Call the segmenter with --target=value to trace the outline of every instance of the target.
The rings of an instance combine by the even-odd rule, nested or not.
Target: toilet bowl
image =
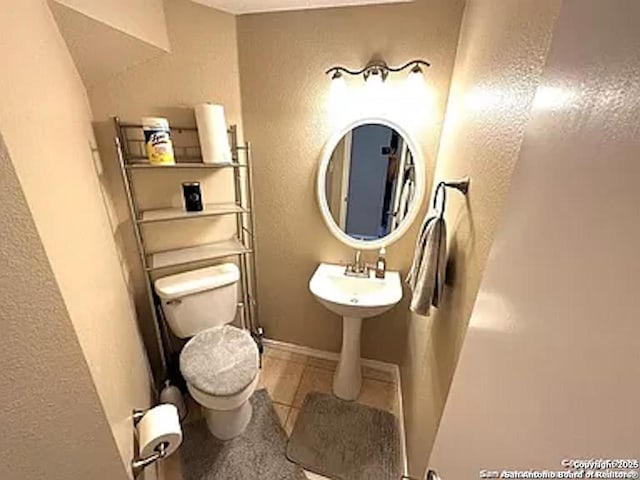
[[[257,347],[248,331],[229,325],[235,318],[237,306],[237,285],[240,273],[235,264],[224,264],[161,278],[155,281],[155,289],[160,299],[167,323],[175,335],[181,338],[189,338],[180,355],[180,369],[192,397],[201,406],[210,432],[220,440],[228,440],[241,434],[251,420],[252,410],[249,399],[257,387],[259,379],[259,355]]]

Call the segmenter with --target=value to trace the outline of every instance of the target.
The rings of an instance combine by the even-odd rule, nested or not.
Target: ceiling
[[[192,0],[198,3],[214,8],[238,15],[242,14],[264,12],[294,10],[365,5],[389,3],[406,3],[414,0]]]

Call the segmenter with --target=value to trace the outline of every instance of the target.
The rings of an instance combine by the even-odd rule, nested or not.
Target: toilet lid
[[[237,394],[247,387],[255,378],[258,372],[259,356],[257,346],[249,333],[236,327],[226,325],[219,327],[215,327],[199,333],[190,340],[184,347],[180,356],[180,369],[187,382],[202,392],[217,396],[227,396]]]

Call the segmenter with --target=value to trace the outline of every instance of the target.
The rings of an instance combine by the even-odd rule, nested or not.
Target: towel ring
[[[446,188],[454,188],[466,196],[468,192],[470,183],[469,176],[456,181],[442,181],[438,183],[433,200],[433,208],[437,211],[439,211],[439,217],[443,219],[446,206]],[[441,196],[440,210],[438,208],[438,200],[440,194]]]

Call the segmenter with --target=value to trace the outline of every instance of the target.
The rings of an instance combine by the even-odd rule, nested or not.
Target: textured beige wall
[[[56,280],[123,461],[129,463],[132,453],[131,408],[149,406],[150,392],[148,365],[119,263],[108,215],[101,194],[101,186],[92,151],[91,113],[83,86],[44,0],[30,0],[21,2],[4,2],[1,7],[0,29],[3,33],[0,51],[4,66],[0,71],[0,126]],[[40,379],[44,382],[57,382],[74,373],[64,370]],[[29,318],[34,322],[47,322],[47,306],[43,306]],[[61,433],[62,437],[81,430],[82,426],[71,423]],[[65,407],[73,409],[85,399],[66,402]],[[45,350],[59,348],[56,344],[44,345]],[[68,334],[68,343],[76,342],[74,335]],[[34,289],[33,302],[40,297]],[[16,448],[32,448],[27,443]]]
[[[315,197],[316,169],[323,146],[333,132],[351,120],[364,114],[386,116],[397,121],[416,137],[431,175],[438,145],[462,11],[462,1],[422,0],[406,4],[342,8],[239,16],[238,28],[243,116],[247,138],[251,140],[254,148],[256,206],[258,245],[258,287],[260,298],[260,316],[268,337],[326,350],[340,351],[341,319],[314,300],[308,290],[308,280],[319,261],[348,262],[354,253],[332,237],[324,224]],[[346,101],[336,104],[330,93],[330,82],[324,71],[336,63],[354,68],[366,64],[374,54],[380,54],[393,66],[414,58],[425,58],[434,64],[428,71],[426,85],[416,98],[405,98],[399,79],[384,86],[392,100],[356,103],[363,90],[362,85],[354,81]],[[367,319],[363,326],[363,356],[398,363],[402,360],[407,336],[407,300],[380,318]],[[417,230],[415,225],[406,236],[388,250],[388,268],[407,271]],[[370,253],[366,260],[374,261]]]
[[[561,459],[596,458],[637,458],[638,452],[640,373],[638,350],[640,300],[638,296],[640,227],[638,217],[640,164],[637,159],[640,146],[640,38],[637,27],[640,17],[640,4],[634,0],[563,0],[541,80],[535,97],[500,224],[491,251],[430,463],[444,479],[477,478],[480,470],[535,469],[562,470]],[[612,468],[632,474],[636,469]],[[607,469],[591,469],[606,474]]]
[[[75,10],[87,16],[134,37],[138,38],[159,48],[168,50],[170,46],[166,26],[162,0],[112,0],[106,1],[84,0],[50,0]]]
[[[126,121],[140,122],[141,116],[154,115],[166,116],[175,125],[195,124],[191,106],[208,101],[224,105],[228,123],[237,124],[242,132],[242,126],[235,17],[186,0],[166,0],[164,4],[168,33],[172,48],[170,53],[163,54],[143,64],[133,66],[120,74],[90,87],[88,93],[94,115],[95,127],[105,173],[107,196],[113,201],[117,219],[116,240],[123,257],[127,259],[126,266],[131,291],[134,296],[144,335],[154,369],[158,370],[159,362],[144,283],[131,226],[122,183],[113,145],[113,132],[109,118],[115,115]],[[181,182],[197,180],[202,182],[205,201],[225,201],[231,199],[232,178],[229,169],[213,172],[147,172],[136,174],[134,181],[139,201],[143,208],[156,208],[181,205]],[[149,250],[159,250],[229,237],[236,224],[232,216],[214,219],[191,220],[187,222],[148,225],[142,230]]]
[[[153,114],[169,114],[175,122],[194,121],[192,115],[178,109],[191,107],[195,104],[207,101],[223,104],[229,123],[241,124],[240,92],[236,40],[236,24],[234,16],[185,0],[165,0],[164,6],[171,51],[140,65],[135,66],[115,77],[91,87],[88,92],[95,120],[102,121],[115,114],[125,120],[139,121],[141,116]]]
[[[466,201],[455,192],[448,196],[447,214],[449,250],[448,286],[443,307],[427,318],[407,314],[409,324],[408,347],[402,369],[403,390],[410,471],[416,477],[423,473],[448,392],[451,380],[485,264],[523,136],[533,97],[540,79],[555,17],[559,8],[559,0],[504,2],[497,0],[467,0],[444,128],[437,160],[436,181],[467,176],[471,177],[471,188]]]
[[[127,478],[75,332],[12,164],[0,136],[0,203],[3,207],[0,211],[0,297],[4,300],[0,316],[3,332],[0,338],[0,360],[3,370],[0,380],[0,423],[2,427],[2,447],[0,451],[0,468],[3,478],[14,480],[64,480],[80,478],[115,480]]]

